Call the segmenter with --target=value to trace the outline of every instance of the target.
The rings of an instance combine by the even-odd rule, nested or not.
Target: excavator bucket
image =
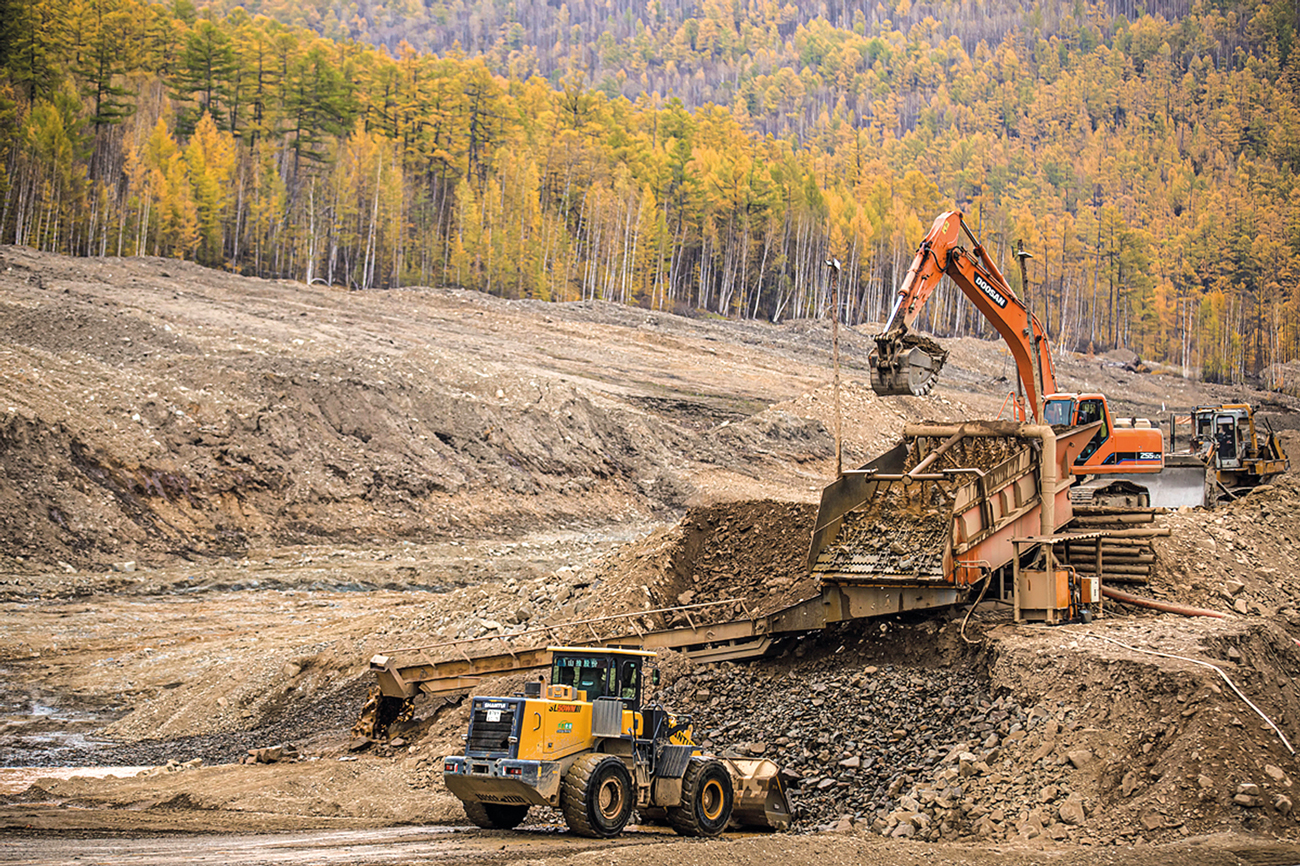
[[[947,352],[935,341],[910,333],[901,337],[881,335],[876,338],[877,348],[870,358],[872,388],[877,394],[883,396],[906,395],[924,396],[932,390],[937,381],[939,372],[947,360]]]
[[[777,766],[772,760],[728,758],[724,762],[729,766],[734,784],[732,819],[741,826],[770,828],[776,830],[787,830],[791,822],[790,807],[780,780]]]

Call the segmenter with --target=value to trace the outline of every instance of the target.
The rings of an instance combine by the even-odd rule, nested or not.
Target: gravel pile
[[[723,754],[770,757],[778,763],[790,785],[797,828],[805,831],[830,828],[838,824],[886,827],[897,808],[906,805],[929,813],[925,826],[898,833],[929,839],[959,835],[967,826],[964,779],[955,775],[937,790],[931,781],[965,765],[957,759],[976,749],[973,763],[995,759],[1000,739],[1023,732],[1029,715],[1014,701],[991,700],[975,673],[963,670],[890,665],[828,666],[824,661],[816,669],[776,672],[740,665],[722,665],[716,670],[699,669],[671,684],[664,699],[669,706],[693,706],[697,742]],[[927,802],[920,808],[921,785]]]
[[[953,624],[930,620],[871,630],[844,630],[806,643],[772,662],[681,667],[663,672],[663,704],[693,716],[695,741],[718,755],[771,758],[781,768],[790,795],[795,832],[851,831],[934,842],[959,840],[1030,845],[1129,846],[1209,833],[1228,823],[1272,833],[1294,832],[1293,764],[1277,736],[1208,670],[1176,661],[1141,655],[1087,635],[1114,635],[1120,642],[1219,661],[1246,688],[1280,720],[1296,706],[1290,694],[1273,694],[1272,684],[1290,682],[1289,638],[1281,629],[1208,620],[1161,622],[1119,620],[1107,626],[999,631],[1001,638],[973,652],[957,638]]]

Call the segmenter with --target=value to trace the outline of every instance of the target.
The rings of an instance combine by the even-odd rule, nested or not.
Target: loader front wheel
[[[692,760],[683,776],[681,805],[667,810],[669,822],[677,833],[684,836],[716,836],[723,832],[730,820],[733,806],[733,788],[730,773],[721,762],[714,760],[700,762]]]
[[[522,822],[529,810],[529,805],[494,804],[468,801],[462,801],[466,815],[472,823],[481,828],[488,829],[512,829]]]
[[[570,768],[563,781],[561,793],[561,809],[568,826],[576,835],[593,838],[609,838],[620,834],[629,821],[635,802],[635,794],[630,774],[622,759],[616,756],[595,753],[581,756]]]

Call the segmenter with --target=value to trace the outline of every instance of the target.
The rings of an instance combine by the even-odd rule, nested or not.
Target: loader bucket
[[[787,830],[791,822],[790,808],[778,774],[778,767],[773,761],[765,759],[749,759],[729,758],[724,760],[731,772],[734,787],[732,820],[738,825],[750,827],[762,827],[777,830]]]
[[[880,396],[906,395],[924,396],[932,390],[937,382],[939,372],[946,361],[947,352],[933,341],[914,334],[908,334],[900,338],[877,336],[877,349],[870,357],[872,388]]]

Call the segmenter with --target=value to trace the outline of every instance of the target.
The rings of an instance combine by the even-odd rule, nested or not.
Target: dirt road
[[[857,836],[808,839],[731,835],[715,841],[674,841],[670,832],[635,827],[616,840],[581,840],[553,828],[503,833],[440,826],[327,831],[240,836],[198,835],[139,838],[0,838],[0,863],[39,863],[43,866],[140,866],[189,866],[208,863],[217,866],[312,866],[394,866],[432,862],[461,866],[519,863],[570,866],[750,866],[783,863],[787,866],[859,866],[864,863],[897,866],[1070,866],[1141,863],[1145,866],[1278,866],[1300,862],[1300,846],[1224,835],[1194,839],[1168,846],[1143,848],[1139,851],[1062,850],[1042,851],[1000,847],[928,845]]]
[[[428,862],[452,864],[489,864],[570,855],[596,849],[603,851],[662,842],[665,834],[653,831],[630,832],[615,840],[576,839],[556,829],[500,834],[446,826],[427,826],[353,830],[326,830],[303,833],[239,835],[196,835],[145,837],[66,838],[62,837],[0,838],[0,863],[26,864],[39,863],[45,866],[134,866],[146,863],[156,866],[189,866],[193,864],[217,864],[221,866],[296,866],[338,864],[357,866],[382,866]]]

